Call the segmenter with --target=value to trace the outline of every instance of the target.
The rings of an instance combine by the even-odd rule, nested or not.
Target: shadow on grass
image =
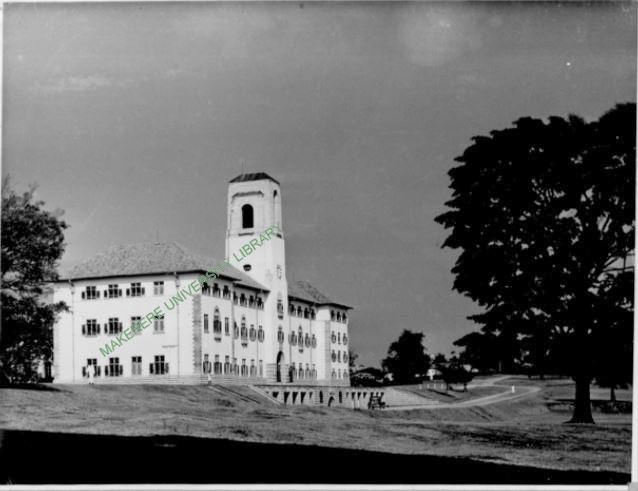
[[[49,384],[35,383],[19,383],[15,384],[0,384],[0,390],[16,389],[25,390],[41,391],[62,392],[66,392],[59,388],[53,386]]]
[[[427,455],[409,455],[293,444],[280,444],[175,436],[134,437],[0,430],[0,483],[29,484],[49,483],[54,484],[86,483],[101,484],[145,483],[274,483],[343,484],[347,483],[410,484],[421,483],[446,484],[627,484],[630,475],[616,472],[565,471],[480,461],[469,458],[444,457]],[[34,448],[38,451],[37,465],[34,465]],[[241,465],[245,466],[244,471],[238,471]]]

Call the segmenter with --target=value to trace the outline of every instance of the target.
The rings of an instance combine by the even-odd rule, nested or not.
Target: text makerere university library
[[[264,172],[239,175],[229,183],[226,243],[226,257],[230,264],[199,291],[176,302],[172,299],[221,261],[192,253],[176,243],[149,243],[117,246],[75,267],[55,284],[54,301],[65,301],[70,310],[62,314],[54,327],[54,379],[56,383],[87,383],[90,379],[97,383],[226,383],[348,386],[348,306],[330,299],[306,282],[287,282],[280,184]],[[151,320],[150,326],[104,357],[99,351],[143,316],[161,305],[165,316]],[[249,255],[236,253],[256,239],[260,242]],[[271,231],[269,240],[261,240],[269,227]],[[163,305],[174,305],[170,310]]]

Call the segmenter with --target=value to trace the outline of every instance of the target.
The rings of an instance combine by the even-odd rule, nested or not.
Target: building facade
[[[150,243],[116,246],[79,265],[61,277],[54,287],[54,301],[65,301],[70,311],[61,314],[54,327],[54,382],[59,383],[196,383],[218,382],[232,383],[348,386],[348,306],[330,299],[307,282],[287,282],[280,184],[265,173],[241,174],[229,183],[227,208],[226,259],[229,264],[217,277],[193,295],[182,295],[184,288],[221,261],[191,253],[177,243]],[[154,319],[149,327],[106,355],[100,349],[157,307],[161,307],[164,317]],[[265,239],[265,232],[274,225],[278,232]]]

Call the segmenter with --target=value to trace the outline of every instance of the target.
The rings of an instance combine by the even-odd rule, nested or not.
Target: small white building
[[[281,191],[279,183],[265,173],[239,175],[229,183],[226,252],[228,264],[213,281],[197,292],[183,293],[191,284],[222,261],[193,254],[177,243],[150,243],[116,246],[75,267],[55,284],[53,300],[66,302],[70,309],[61,315],[54,327],[54,382],[59,383],[88,383],[89,371],[93,371],[95,383],[205,383],[209,380],[253,384],[274,383],[308,385],[348,386],[348,306],[330,299],[306,282],[287,283],[285,245],[281,213]],[[159,306],[164,317],[151,320],[149,327],[110,351],[103,348]],[[269,228],[276,231],[265,241],[263,236]],[[252,253],[244,247],[253,240]]]

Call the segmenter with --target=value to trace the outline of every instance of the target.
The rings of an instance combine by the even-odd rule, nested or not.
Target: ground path
[[[454,403],[443,403],[427,405],[402,406],[396,407],[386,407],[385,410],[406,410],[425,409],[432,410],[448,408],[462,408],[482,406],[501,402],[510,401],[536,393],[540,391],[542,387],[534,386],[517,386],[507,385],[500,383],[511,377],[507,375],[482,380],[474,384],[469,385],[468,387],[487,386],[492,386],[503,387],[504,391],[499,393],[458,402]],[[514,386],[514,392],[511,391]]]

